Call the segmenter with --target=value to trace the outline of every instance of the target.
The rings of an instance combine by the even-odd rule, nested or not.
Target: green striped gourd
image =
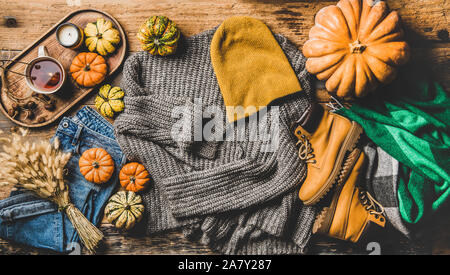
[[[95,106],[103,116],[113,118],[115,114],[124,110],[124,104],[123,100],[124,94],[123,90],[119,87],[112,87],[108,84],[104,84],[99,90],[99,92],[95,100]]]
[[[148,52],[153,55],[167,56],[175,53],[177,48],[179,39],[181,34],[177,26],[173,21],[168,18],[164,16],[152,16],[143,23],[138,32],[137,35],[138,38],[142,44],[142,49]]]
[[[105,216],[110,223],[120,230],[127,231],[134,227],[134,225],[140,221],[142,217],[144,211],[144,207],[141,196],[131,191],[119,191],[110,198],[105,208]]]

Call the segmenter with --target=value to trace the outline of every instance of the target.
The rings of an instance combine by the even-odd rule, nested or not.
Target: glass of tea
[[[35,92],[45,94],[49,94],[57,92],[63,85],[66,79],[66,74],[61,63],[57,60],[49,56],[44,45],[38,48],[38,57],[29,62],[25,69],[26,81],[29,87]]]

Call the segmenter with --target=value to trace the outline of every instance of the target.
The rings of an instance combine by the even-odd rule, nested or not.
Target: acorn
[[[16,117],[19,113],[19,110],[18,109],[14,109],[12,108],[8,110],[8,115],[12,118]]]
[[[51,100],[47,103],[44,106],[45,109],[49,111],[53,111],[54,110],[56,106],[55,105],[55,100],[51,99],[53,100]]]
[[[25,104],[25,108],[30,109],[34,109],[37,105],[34,101],[30,101]]]
[[[46,104],[45,103],[44,108],[49,111],[53,111],[55,108],[54,104],[47,103],[49,104]]]
[[[19,114],[20,110],[18,104],[14,103],[12,103],[11,108],[12,109],[8,109],[8,115],[13,118],[15,117]]]

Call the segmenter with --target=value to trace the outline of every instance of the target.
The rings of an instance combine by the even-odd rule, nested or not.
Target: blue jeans
[[[84,107],[72,118],[63,118],[58,127],[55,136],[59,138],[63,150],[72,152],[72,156],[67,165],[68,174],[65,178],[68,184],[71,201],[92,223],[98,226],[103,216],[103,209],[107,201],[114,191],[118,181],[118,174],[119,170],[126,160],[114,136],[113,126],[90,107]],[[58,212],[56,205],[50,202],[38,198],[26,192],[13,191],[9,198],[0,201],[0,238],[10,240],[40,248],[45,248],[60,252],[66,252],[79,242],[79,236],[70,221],[62,212]],[[113,175],[108,183],[98,185],[87,181],[79,171],[78,161],[80,156],[85,150],[99,147],[105,149],[114,159],[116,167]]]

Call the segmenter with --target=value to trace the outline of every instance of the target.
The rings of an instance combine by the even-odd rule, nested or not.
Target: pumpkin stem
[[[125,204],[124,207],[124,209],[128,211],[129,209],[130,211],[131,207],[129,204]]]
[[[85,68],[84,66],[84,71],[90,71],[90,64],[86,64]]]
[[[96,169],[98,169],[100,166],[98,161],[94,161],[93,163],[92,161],[92,166]]]
[[[351,53],[361,53],[365,50],[367,46],[360,43],[359,38],[352,43],[349,44],[350,49]]]
[[[129,180],[130,178],[130,183],[134,184],[136,179],[135,176],[130,176]]]

